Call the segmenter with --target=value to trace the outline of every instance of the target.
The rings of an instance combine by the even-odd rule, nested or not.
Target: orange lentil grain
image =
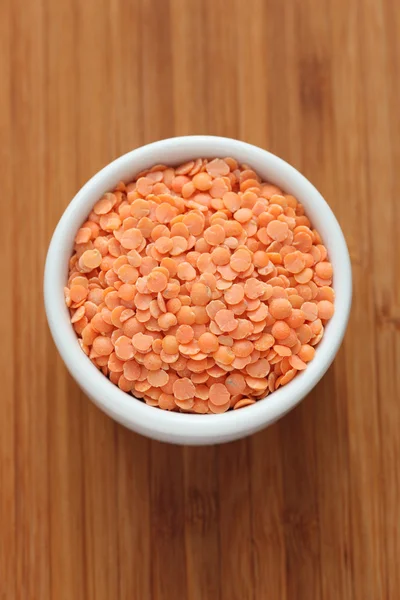
[[[152,344],[153,338],[140,332],[137,333],[132,336],[132,344],[134,348],[140,352],[147,352],[150,348]]]
[[[209,401],[216,406],[221,406],[229,402],[230,396],[229,392],[225,385],[220,383],[216,383],[211,385],[209,395]]]
[[[192,325],[195,323],[196,317],[195,313],[194,312],[190,306],[184,305],[179,310],[176,315],[177,323],[180,325],[184,324],[188,325]]]
[[[135,352],[132,344],[132,341],[127,337],[123,335],[116,340],[115,345],[115,350],[116,354],[119,359],[124,361],[129,360],[133,357]]]
[[[315,270],[316,275],[322,279],[331,279],[333,272],[332,268],[331,263],[325,261],[321,261],[323,262],[320,262],[316,265]]]
[[[215,320],[219,328],[224,332],[228,332],[232,331],[237,327],[238,323],[235,318],[234,313],[230,310],[223,309],[219,311],[215,316]]]
[[[169,377],[167,373],[163,370],[158,369],[160,370],[149,371],[147,378],[147,380],[151,385],[152,386],[158,388],[164,386],[168,383]]]
[[[170,335],[166,335],[162,340],[162,348],[166,354],[175,354],[178,352],[178,348],[179,344],[175,336]]]
[[[224,297],[226,302],[231,305],[238,304],[243,300],[245,291],[243,286],[239,284],[234,284],[225,292]]]
[[[304,315],[306,320],[311,322],[315,320],[318,316],[318,306],[315,304],[311,302],[304,302],[301,309]]]
[[[235,355],[232,350],[228,347],[224,346],[221,345],[216,352],[213,353],[213,357],[216,362],[223,365],[229,365],[233,363],[235,359]]]
[[[307,366],[305,362],[297,355],[291,355],[289,358],[289,362],[292,367],[293,368],[297,370],[304,370]]]
[[[288,299],[282,298],[277,298],[273,299],[269,305],[269,311],[272,316],[276,319],[284,319],[290,316],[292,310],[292,306]]]
[[[303,324],[297,328],[296,333],[298,338],[302,345],[303,344],[308,344],[311,339],[313,335],[312,331],[309,325],[307,324]]]
[[[227,411],[230,407],[230,401],[229,401],[222,405],[217,405],[213,404],[209,399],[208,403],[208,407],[210,412],[214,414],[220,414]]]
[[[73,285],[69,291],[69,296],[71,300],[73,303],[77,303],[81,302],[86,299],[89,293],[87,288],[81,285]]]
[[[219,347],[218,337],[209,332],[205,332],[199,337],[198,342],[200,350],[205,353],[213,353],[217,351]]]
[[[263,378],[267,376],[270,370],[270,365],[267,359],[260,359],[246,366],[246,372],[251,376],[257,378]]]
[[[318,312],[318,316],[320,319],[327,320],[331,319],[334,313],[334,306],[332,302],[328,300],[320,300],[317,305]]]
[[[282,340],[286,338],[290,333],[290,328],[287,322],[277,320],[272,326],[271,332],[273,336],[276,340]]]
[[[306,363],[311,361],[314,357],[315,353],[315,349],[314,347],[307,344],[303,344],[305,345],[302,345],[298,353],[299,358]]]
[[[212,184],[212,179],[211,177],[208,173],[202,172],[194,175],[192,181],[196,189],[203,191],[209,190],[211,188]]]
[[[175,397],[179,400],[185,400],[189,399],[194,398],[195,391],[195,387],[191,380],[186,377],[176,380],[173,384],[173,392]]]

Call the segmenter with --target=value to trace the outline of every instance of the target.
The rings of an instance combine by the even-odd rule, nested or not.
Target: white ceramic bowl
[[[67,207],[56,228],[47,255],[44,282],[45,307],[51,332],[60,354],[73,378],[97,406],[114,419],[132,430],[155,439],[174,443],[199,445],[226,442],[249,435],[276,421],[300,402],[320,380],[334,359],[344,335],[350,311],[352,289],[350,260],[345,240],[337,220],[326,202],[312,184],[294,168],[273,154],[252,145],[232,139],[208,136],[188,136],[163,140],[136,149],[120,157],[104,168],[86,183]],[[138,172],[157,163],[177,165],[195,157],[219,157],[232,156],[242,163],[248,164],[265,179],[294,195],[304,205],[307,215],[320,233],[328,250],[334,271],[333,285],[336,293],[335,314],[327,326],[322,341],[317,347],[315,356],[305,371],[294,378],[291,382],[255,404],[240,410],[216,415],[205,415],[172,413],[149,406],[122,391],[105,377],[82,352],[71,324],[64,300],[63,288],[67,279],[68,261],[72,252],[74,236],[94,204],[104,192],[109,191],[121,180],[128,181]]]

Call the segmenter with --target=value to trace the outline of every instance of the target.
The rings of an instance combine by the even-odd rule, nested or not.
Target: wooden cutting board
[[[400,175],[400,10],[393,0],[0,0],[0,159],[1,171],[0,350],[2,378],[0,396],[0,596],[1,600],[398,600],[400,592]],[[47,244],[60,215],[79,187],[96,171],[117,156],[137,146],[164,137],[197,133],[236,137],[271,150],[296,166],[316,185],[335,211],[348,241],[354,268],[354,304],[347,336],[333,367],[309,397],[282,421],[251,438],[219,447],[183,448],[152,442],[117,426],[86,399],[68,375],[49,336],[43,311],[42,276]]]

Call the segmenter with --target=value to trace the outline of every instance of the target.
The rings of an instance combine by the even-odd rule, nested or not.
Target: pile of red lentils
[[[327,322],[334,313],[331,265],[325,247],[296,198],[265,182],[248,165],[240,165],[232,158],[207,160],[198,158],[175,168],[159,165],[141,173],[130,183],[120,183],[113,192],[107,193],[96,203],[87,220],[77,233],[64,296],[82,349],[96,366],[119,388],[152,406],[167,410],[196,413],[221,413],[250,405],[292,380],[313,358]]]

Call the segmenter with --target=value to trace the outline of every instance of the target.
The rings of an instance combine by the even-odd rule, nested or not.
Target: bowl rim
[[[51,240],[46,259],[44,278],[45,309],[51,333],[58,350],[69,372],[94,403],[115,420],[140,433],[159,439],[179,442],[190,438],[195,442],[234,439],[258,430],[275,421],[293,408],[306,396],[322,377],[332,362],[341,344],[346,328],[351,307],[352,289],[351,263],[345,239],[338,222],[330,207],[318,191],[299,171],[282,159],[268,151],[242,141],[224,137],[199,135],[175,137],[157,141],[137,148],[117,158],[99,171],[84,184],[66,208],[57,225]],[[248,156],[248,160],[240,161],[253,165],[261,161],[277,176],[270,179],[273,184],[279,179],[290,184],[285,186],[285,192],[290,188],[301,189],[301,193],[290,192],[298,196],[307,195],[307,202],[318,207],[318,218],[327,223],[330,241],[326,244],[330,257],[334,249],[335,258],[334,275],[334,289],[341,288],[335,299],[335,314],[328,326],[314,358],[303,373],[299,374],[290,383],[242,410],[213,415],[183,414],[156,409],[122,391],[100,372],[82,352],[76,335],[70,323],[63,295],[54,283],[60,278],[60,257],[70,256],[73,238],[77,229],[72,223],[78,213],[88,214],[94,203],[93,199],[88,200],[94,189],[109,191],[106,181],[123,179],[118,174],[131,168],[132,176],[141,170],[133,166],[139,162],[150,167],[160,161],[150,159],[155,155],[167,156],[182,145],[187,149],[182,152],[187,156],[186,160],[198,156]],[[311,212],[306,206],[306,214]]]

